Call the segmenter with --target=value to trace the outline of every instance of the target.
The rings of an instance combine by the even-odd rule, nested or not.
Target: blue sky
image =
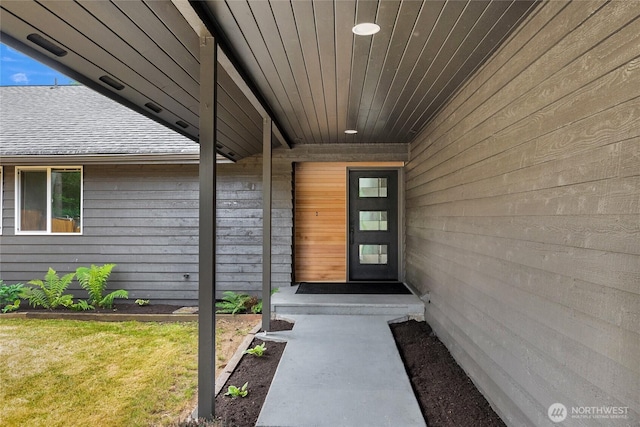
[[[59,85],[66,85],[71,84],[73,80],[54,70],[7,46],[0,43],[0,86],[33,85],[53,85],[56,78]]]

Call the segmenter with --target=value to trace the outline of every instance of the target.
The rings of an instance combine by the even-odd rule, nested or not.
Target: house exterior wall
[[[23,282],[42,278],[50,266],[62,274],[74,271],[77,267],[108,263],[117,264],[109,280],[108,289],[128,289],[131,299],[150,299],[154,302],[178,302],[197,305],[198,239],[198,165],[85,165],[83,180],[83,235],[15,235],[15,167],[5,165],[4,194],[3,234],[0,238],[1,248],[0,276],[6,283]],[[84,295],[75,282],[69,289],[78,296]]]
[[[410,146],[410,158],[406,168],[406,281],[431,298],[425,309],[428,322],[508,425],[553,425],[547,413],[550,404],[563,403],[570,413],[574,407],[625,407],[627,419],[567,419],[563,425],[636,425],[640,420],[640,194],[640,7],[637,2],[597,2],[548,2],[538,8],[487,63],[474,75]]]
[[[6,283],[25,282],[42,277],[50,266],[60,273],[72,272],[81,265],[116,263],[108,285],[109,289],[128,289],[131,301],[140,298],[159,303],[198,305],[198,165],[84,165],[84,226],[82,235],[14,235],[15,167],[4,166],[3,234],[0,238],[0,276]],[[261,159],[251,158],[237,164],[218,164],[217,215],[217,297],[227,290],[261,296],[262,220],[262,192]],[[274,226],[273,287],[289,286],[291,281],[291,236],[292,224],[290,163],[285,163],[284,173],[274,166]],[[80,296],[84,295],[75,283],[69,290]]]
[[[218,188],[217,193],[217,261],[216,270],[218,297],[226,289],[261,296],[262,278],[262,155],[256,155],[232,164],[218,164],[217,171]],[[399,165],[407,159],[407,144],[348,144],[298,145],[291,149],[277,148],[272,152],[272,289],[291,286],[294,279],[292,272],[295,255],[293,232],[294,228],[294,165],[298,162],[395,162]]]
[[[217,213],[217,239],[216,255],[217,259],[216,272],[218,290],[228,289],[261,297],[262,293],[262,156],[253,156],[232,164],[218,164]],[[273,158],[272,163],[272,289],[290,286],[292,278],[292,233],[293,225],[292,192],[292,174],[291,163]]]
[[[83,166],[84,182],[83,235],[15,235],[15,167],[6,163],[3,167],[2,233],[0,237],[0,278],[7,283],[26,282],[43,277],[50,266],[60,273],[70,272],[83,265],[117,263],[108,285],[109,289],[127,289],[130,293],[130,300],[149,299],[156,303],[198,305],[198,168],[196,164],[98,164],[94,161]],[[219,299],[224,291],[244,292],[261,297],[262,283],[262,156],[258,155],[233,163],[217,164],[217,198],[216,295]],[[293,163],[313,160],[320,161],[405,161],[407,157],[407,144],[374,144],[366,147],[345,144],[320,146],[300,146],[293,149],[276,149],[273,154],[272,273],[272,289],[292,285],[293,245]],[[74,283],[69,289],[81,298],[85,293]],[[45,160],[39,159],[38,164],[47,166]],[[146,162],[152,161],[152,157],[145,157]]]

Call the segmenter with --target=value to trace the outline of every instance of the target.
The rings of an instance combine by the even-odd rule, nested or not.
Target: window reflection
[[[359,211],[359,231],[388,231],[388,223],[387,219],[388,215],[387,211]]]
[[[359,197],[366,198],[387,198],[387,178],[359,178]]]
[[[360,264],[370,264],[379,265],[388,263],[388,250],[387,245],[383,245],[361,244],[359,247],[359,258]]]

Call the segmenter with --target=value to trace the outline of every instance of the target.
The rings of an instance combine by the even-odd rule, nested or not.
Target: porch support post
[[[199,166],[199,295],[198,327],[199,331],[198,344],[198,418],[214,419],[215,386],[215,267],[216,261],[215,257],[216,179],[216,156],[215,147],[216,125],[216,60],[217,48],[215,39],[211,36],[202,36],[200,40],[200,87],[199,132],[200,157]]]
[[[264,332],[268,332],[270,328],[271,306],[270,307],[271,285],[271,263],[272,231],[272,119],[268,116],[263,119],[263,263],[262,267],[263,273],[262,302],[262,328]]]

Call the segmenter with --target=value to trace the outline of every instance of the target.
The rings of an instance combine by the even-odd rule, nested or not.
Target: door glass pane
[[[52,170],[51,175],[52,213],[52,232],[80,232],[81,182],[81,172],[78,170]]]
[[[359,247],[359,258],[360,264],[387,264],[388,258],[387,252],[388,250],[387,245],[383,245],[361,244]]]
[[[387,219],[388,215],[387,211],[359,211],[359,231],[388,231],[388,223]]]
[[[387,178],[359,178],[359,197],[368,198],[366,197],[377,198],[387,198]]]
[[[23,171],[20,172],[20,230],[27,231],[46,231],[47,203],[47,171]]]

